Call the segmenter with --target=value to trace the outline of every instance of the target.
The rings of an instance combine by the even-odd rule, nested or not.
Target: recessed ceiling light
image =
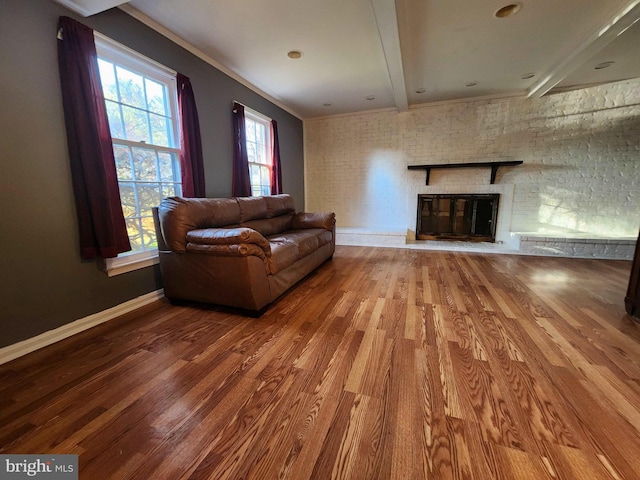
[[[607,62],[603,62],[595,66],[594,69],[598,70],[607,68],[615,63],[614,61],[605,61]]]
[[[333,102],[327,102],[323,103],[323,106],[328,107],[333,105]]]
[[[292,59],[298,59],[302,57],[302,52],[298,50],[292,50],[287,53],[287,56]]]
[[[369,101],[376,99],[375,98],[375,96],[371,95],[369,95],[364,98]]]
[[[468,82],[464,85],[467,87],[472,87],[477,85],[479,83],[476,81],[471,81],[473,82]]]
[[[536,75],[533,73],[526,73],[520,76],[521,79],[529,79],[534,77]]]
[[[506,18],[511,16],[515,14],[521,9],[521,5],[519,4],[509,4],[497,10],[493,15],[497,18]]]
[[[417,94],[421,94],[426,92],[426,89],[424,88],[418,88],[420,89],[416,89],[415,92]]]

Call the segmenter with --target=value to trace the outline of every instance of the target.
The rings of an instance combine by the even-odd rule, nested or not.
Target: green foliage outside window
[[[181,194],[179,161],[171,114],[167,85],[145,76],[108,60],[99,58],[99,67],[112,138],[122,206],[133,251],[157,249],[157,244],[151,209],[160,203],[162,198]]]

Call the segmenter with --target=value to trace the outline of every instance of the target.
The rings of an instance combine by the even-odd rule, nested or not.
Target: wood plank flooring
[[[0,453],[79,453],[80,479],[407,479],[640,479],[640,327],[622,308],[631,262],[455,253],[339,246],[333,258],[255,320],[221,308],[176,307],[160,301],[156,309],[108,323],[0,367]]]

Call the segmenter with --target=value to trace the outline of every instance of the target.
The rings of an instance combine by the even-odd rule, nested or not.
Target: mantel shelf
[[[407,165],[409,170],[426,170],[426,185],[429,185],[430,173],[431,169],[460,168],[468,168],[491,167],[491,179],[490,183],[494,184],[498,168],[502,166],[514,166],[521,165],[524,161],[500,161],[498,162],[479,162],[463,163],[441,164],[419,165]]]

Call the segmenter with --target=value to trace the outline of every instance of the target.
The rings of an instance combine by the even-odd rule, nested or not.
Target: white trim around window
[[[104,272],[110,277],[129,272],[154,265],[159,263],[158,252],[151,250],[146,251],[130,253],[121,253],[115,258],[104,259]]]
[[[122,44],[94,30],[94,36],[98,57],[101,53],[109,56],[109,52],[120,57],[122,64],[152,75],[163,75],[170,79],[175,79],[178,72]]]
[[[128,214],[127,219],[137,220],[144,251],[138,248],[134,251],[121,253],[116,258],[104,259],[101,268],[110,277],[159,264],[157,248],[149,247],[154,242],[148,242],[144,234],[145,222],[149,217],[141,213],[139,202],[139,193],[138,186],[145,183],[145,178],[137,178],[133,160],[133,149],[151,151],[155,154],[157,178],[147,180],[159,188],[159,198],[173,194],[164,192],[164,186],[174,185],[174,194],[180,195],[179,165],[173,165],[173,180],[161,176],[160,154],[169,155],[174,163],[179,155],[179,126],[177,102],[176,73],[175,71],[101,34],[94,32],[98,57],[113,65],[113,68],[120,67],[162,85],[164,89],[165,107],[163,112],[153,111],[146,103],[143,108],[139,105],[126,105],[148,115],[155,114],[171,120],[164,141],[156,142],[150,125],[148,138],[142,140],[127,138],[125,117],[121,110],[125,104],[118,94],[115,99],[110,97],[108,101],[120,107],[119,123],[122,135],[113,136],[114,148],[128,149],[131,171],[130,178],[119,178],[121,192],[124,185],[133,189],[134,203],[128,202],[129,207],[135,204],[135,215]],[[120,80],[116,79],[117,92],[120,92]],[[149,101],[145,91],[145,102]]]

